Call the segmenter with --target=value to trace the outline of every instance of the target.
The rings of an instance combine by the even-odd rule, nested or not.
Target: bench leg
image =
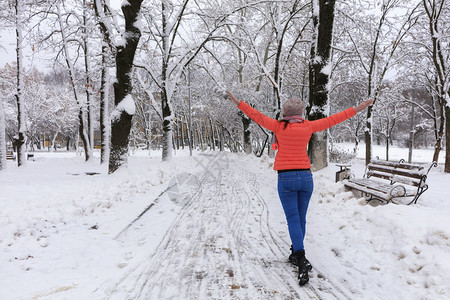
[[[417,193],[410,203],[407,204],[409,205],[413,203],[416,204],[418,200],[419,197],[428,189],[428,185],[426,184],[424,184],[426,185],[421,188],[419,188]]]
[[[385,201],[381,199],[379,199],[370,194],[363,192],[361,192],[363,197],[366,199],[366,203],[368,203],[373,200],[377,200],[383,203],[384,205],[385,203]]]

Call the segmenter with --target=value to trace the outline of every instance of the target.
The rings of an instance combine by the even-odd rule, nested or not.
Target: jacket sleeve
[[[273,132],[274,132],[279,122],[278,121],[267,116],[263,114],[249,105],[243,101],[241,101],[241,102],[238,106],[238,108],[254,121],[263,127]]]
[[[347,109],[343,111],[322,119],[311,121],[310,122],[311,128],[312,126],[312,131],[315,132],[321,131],[329,128],[350,118],[357,114],[354,108],[353,107]]]

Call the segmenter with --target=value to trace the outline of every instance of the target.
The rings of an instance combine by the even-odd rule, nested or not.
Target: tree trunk
[[[313,39],[311,47],[311,60],[309,66],[309,79],[310,77],[309,87],[310,91],[309,95],[308,120],[315,120],[323,118],[329,113],[325,111],[328,101],[328,92],[327,87],[329,80],[329,76],[328,72],[323,72],[325,67],[330,63],[330,57],[332,40],[335,0],[312,0],[318,2],[318,12],[315,4],[313,3],[313,20],[315,36],[315,40]],[[327,166],[327,130],[319,133],[314,133],[311,138],[309,143],[308,154],[314,169],[318,170]]]
[[[117,114],[111,124],[111,140],[109,166],[109,174],[114,172],[127,161],[128,144],[131,127],[131,122],[134,112],[135,107],[131,95],[132,88],[131,81],[131,71],[136,50],[141,34],[136,22],[141,8],[142,0],[130,0],[122,5],[122,9],[125,19],[125,44],[117,47],[116,58],[116,74],[117,82],[114,83],[114,101]],[[125,105],[121,105],[123,100]]]
[[[181,142],[182,150],[184,150],[185,144],[185,131],[187,127],[184,121],[184,117],[185,116],[181,117],[180,123],[181,127]]]
[[[414,138],[415,132],[414,128],[415,118],[415,106],[413,103],[411,106],[410,126],[409,148],[408,157],[408,163],[411,163],[412,161],[412,156],[414,144]]]
[[[6,167],[6,141],[5,122],[5,116],[3,108],[3,100],[0,100],[0,170],[5,169]]]
[[[101,75],[100,98],[100,128],[101,150],[101,154],[100,163],[102,164],[106,162],[108,156],[109,150],[109,135],[110,129],[108,107],[109,109],[109,82],[108,63],[107,63],[109,55],[108,47],[106,45],[102,45],[102,68]]]
[[[224,130],[223,126],[220,126],[219,132],[220,138],[220,151],[224,152],[224,145],[225,141],[224,136]]]
[[[355,140],[355,144],[353,150],[354,155],[356,152],[357,152],[359,143],[359,139],[360,138],[356,137],[353,139]]]
[[[211,133],[212,145],[212,150],[215,151],[215,146],[216,148],[215,141],[216,143],[215,131],[214,127],[212,123],[212,121],[210,118],[210,129]]]
[[[358,134],[360,126],[360,124],[362,123],[358,122],[356,127],[354,139],[355,141],[355,145],[353,149],[353,153],[356,154],[357,150],[358,150],[359,140]]]
[[[169,161],[172,157],[172,118],[172,112],[166,90],[165,83],[164,81],[161,96],[162,105],[163,127],[163,140],[162,161]],[[167,73],[163,70],[163,77]]]
[[[436,140],[434,149],[435,149],[433,156],[432,162],[438,162],[439,158],[440,152],[442,149],[443,138],[444,134],[444,130],[446,122],[446,118],[444,117],[445,113],[445,108],[443,104],[444,102],[445,104],[445,99],[443,99],[439,94],[438,98],[440,117],[439,126],[438,128],[437,121],[438,117],[436,112],[434,115],[434,119],[435,133]]]
[[[79,135],[83,143],[83,147],[85,152],[85,161],[88,161],[91,157],[91,152],[92,154],[91,148],[89,145],[89,141],[88,137],[87,130],[85,127],[85,122],[83,116],[83,109],[80,105],[79,108],[78,117],[79,121],[79,125],[78,132],[79,130]],[[73,87],[74,89],[75,91],[75,87]]]
[[[87,129],[90,149],[93,149],[94,143],[94,131],[93,110],[93,106],[91,97],[91,93],[92,85],[90,77],[90,59],[88,39],[89,33],[88,35],[88,30],[87,15],[88,7],[85,0],[83,2],[84,9],[83,12],[83,24],[84,26],[83,31],[84,35],[83,36],[84,56],[85,78],[86,105],[87,113]]]
[[[182,136],[183,124],[181,119],[180,119],[178,120],[177,121],[177,149],[180,149],[180,147],[182,143]]]
[[[446,154],[444,172],[450,173],[450,111],[449,104],[447,101],[450,97],[447,73],[448,64],[445,58],[446,57],[445,46],[443,49],[441,42],[441,37],[443,34],[439,28],[439,19],[442,15],[442,10],[444,7],[444,1],[440,2],[432,2],[423,0],[424,7],[429,20],[429,31],[432,44],[432,55],[433,63],[438,84],[437,83],[438,96],[440,99],[439,103],[441,106],[441,123],[443,117],[445,121]],[[434,158],[437,160],[439,154],[440,144],[435,150]],[[444,116],[444,111],[443,107],[445,107],[445,119]]]
[[[17,160],[18,166],[24,165],[26,163],[25,154],[26,149],[25,148],[26,124],[24,98],[23,100],[22,94],[24,85],[23,76],[22,59],[23,61],[22,48],[22,43],[23,39],[22,34],[22,24],[21,17],[24,12],[22,8],[22,0],[15,0],[15,10],[16,32],[16,41],[17,75],[17,81],[16,92],[15,96],[17,105],[18,134],[15,138],[15,142],[17,151]]]
[[[181,149],[180,148],[180,144],[182,143],[181,139],[182,133],[183,128],[182,127],[183,125],[181,120],[177,120],[177,150]]]
[[[445,111],[446,135],[446,154],[445,163],[444,172],[449,173],[450,173],[450,108],[448,105],[445,107]]]
[[[366,127],[364,133],[366,147],[365,150],[365,162],[367,166],[369,164],[372,157],[372,122],[371,124],[372,116],[372,108],[371,106],[367,108]]]
[[[204,141],[205,143],[204,138],[203,125],[201,121],[201,119],[198,125],[198,128],[199,138],[201,151],[205,150],[204,149]]]
[[[438,162],[440,152],[442,149],[442,140],[443,132],[439,132],[438,139],[436,140],[435,147],[435,152],[434,150],[433,158],[432,162]]]
[[[174,135],[172,133],[172,144],[173,150],[176,150],[176,143]]]
[[[244,152],[247,154],[253,153],[252,152],[251,135],[250,130],[249,128],[251,123],[251,119],[247,117],[243,116],[241,118],[243,125],[243,134],[244,132],[243,140]]]
[[[166,35],[162,35],[163,54],[161,74],[162,80],[161,97],[161,101],[163,124],[163,140],[162,161],[169,161],[172,157],[172,139],[173,131],[172,120],[173,122],[172,110],[170,104],[170,100],[168,92],[168,80],[169,80],[167,72],[168,64],[170,57],[168,57],[169,45],[169,36]],[[168,24],[168,13],[165,1],[161,1],[162,13],[162,29],[164,33],[168,32],[170,24]]]
[[[386,136],[385,142],[386,144],[386,161],[389,161],[389,136]]]

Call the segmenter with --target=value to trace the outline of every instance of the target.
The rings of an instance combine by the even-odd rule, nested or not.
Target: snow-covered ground
[[[418,205],[370,205],[357,195],[345,190],[341,183],[334,183],[335,165],[314,173],[315,187],[308,215],[306,246],[307,255],[314,267],[309,284],[303,287],[298,286],[295,269],[287,261],[290,243],[285,218],[276,192],[276,174],[272,169],[273,159],[217,152],[195,152],[192,158],[186,152],[178,151],[171,162],[161,162],[159,153],[138,152],[130,157],[128,167],[106,176],[106,167],[93,163],[84,163],[82,158],[74,153],[35,153],[35,159],[19,169],[10,161],[7,169],[0,172],[0,299],[450,299],[450,185],[450,174],[443,173],[442,166],[431,170],[428,181],[430,188],[419,200]],[[432,155],[431,150],[414,150],[414,161],[427,163]],[[352,170],[358,177],[364,173],[363,161],[358,157],[352,163]],[[407,149],[392,148],[391,159],[407,158]],[[384,149],[375,147],[375,154],[383,158]]]

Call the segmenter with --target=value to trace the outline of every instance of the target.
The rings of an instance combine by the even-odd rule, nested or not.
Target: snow
[[[330,61],[329,63],[328,63],[321,69],[321,73],[325,74],[326,75],[330,76],[332,71],[332,65]]]
[[[120,117],[121,114],[124,110],[128,115],[132,115],[131,116],[135,114],[136,106],[131,94],[129,94],[120,102],[119,103],[111,114],[110,118],[112,123],[113,122]]]
[[[134,115],[136,108],[135,103],[131,95],[132,94],[128,94],[118,105],[116,108],[118,110],[122,110],[126,112],[126,113],[130,115]]]
[[[311,107],[310,114],[318,114],[322,113],[326,115],[329,115],[330,113],[330,108],[329,104],[325,104],[327,105],[321,106],[314,105]]]
[[[314,63],[318,64],[322,63],[323,59],[323,57],[319,55],[316,55],[313,60]]]
[[[319,5],[319,1],[317,0],[312,0],[312,12],[314,16],[319,17],[320,10]]]
[[[141,18],[137,18],[137,19],[133,24],[133,26],[137,28],[142,33],[144,31],[145,27],[143,23]]]
[[[315,189],[308,213],[306,253],[314,268],[308,286],[298,287],[295,270],[287,261],[290,243],[285,219],[276,191],[276,173],[272,170],[273,158],[259,158],[249,155],[214,152],[195,152],[190,158],[187,151],[180,151],[168,162],[161,161],[159,152],[137,151],[128,159],[128,166],[109,176],[106,168],[93,161],[85,163],[83,157],[71,152],[35,152],[35,159],[19,169],[9,160],[7,169],[0,171],[0,266],[0,299],[308,299],[448,299],[450,295],[450,228],[448,224],[450,205],[448,199],[450,174],[443,173],[443,165],[432,169],[428,178],[429,190],[423,194],[415,206],[367,204],[355,193],[346,191],[341,183],[334,183],[334,176],[338,168],[333,165],[314,173]],[[414,162],[429,162],[434,152],[430,149],[413,151]],[[360,178],[365,168],[361,149],[350,170]],[[390,156],[394,159],[404,158],[409,149],[392,148]],[[384,153],[384,148],[374,145],[374,153]],[[140,219],[136,219],[148,206],[148,210]]]

